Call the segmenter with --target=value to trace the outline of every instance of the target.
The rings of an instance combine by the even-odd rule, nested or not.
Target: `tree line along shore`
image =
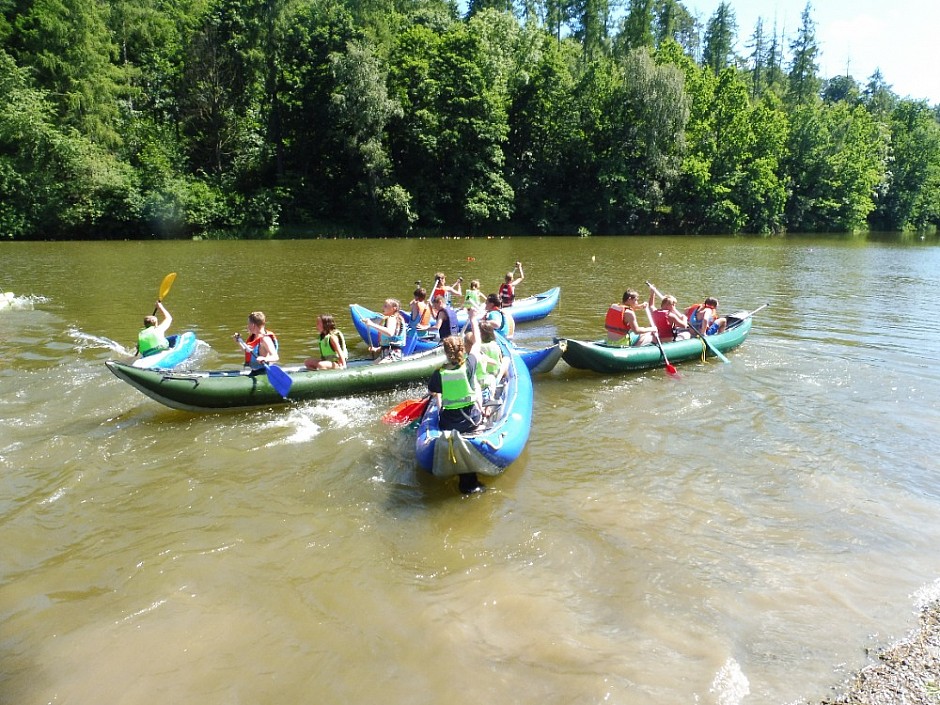
[[[819,76],[820,43],[809,3],[790,34],[761,18],[754,27],[739,28],[732,3],[722,3],[711,17],[697,17],[679,0],[628,0],[625,7],[607,0],[472,0],[465,6],[446,0],[121,0],[108,2],[9,0],[0,10],[0,240],[272,236],[287,229],[323,234],[574,234],[935,231],[940,218],[940,112],[925,101],[897,96],[884,76]]]

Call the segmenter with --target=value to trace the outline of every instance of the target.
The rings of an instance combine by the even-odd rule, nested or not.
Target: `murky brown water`
[[[915,626],[913,594],[940,578],[940,492],[935,451],[940,422],[939,248],[936,244],[664,238],[516,239],[511,240],[0,244],[0,288],[19,295],[15,309],[1,311],[0,490],[0,703],[384,703],[778,703],[822,697],[877,646]],[[535,420],[527,451],[483,496],[464,499],[450,486],[415,472],[412,438],[379,423],[379,416],[409,392],[299,404],[288,409],[195,415],[165,409],[112,376],[103,364],[120,345],[132,348],[140,318],[151,310],[163,274],[179,273],[167,302],[178,330],[192,328],[208,345],[198,353],[201,368],[238,364],[239,354],[230,337],[252,309],[263,309],[282,340],[282,360],[298,362],[312,351],[315,315],[333,311],[348,332],[348,303],[377,306],[389,294],[407,299],[416,278],[429,282],[437,269],[494,287],[516,259],[525,263],[524,294],[562,286],[561,306],[545,321],[519,328],[518,341],[532,347],[562,337],[595,338],[607,304],[648,278],[685,304],[713,292],[726,312],[768,303],[746,344],[722,363],[680,365],[681,381],[657,371],[611,378],[577,372],[563,365],[535,382]]]

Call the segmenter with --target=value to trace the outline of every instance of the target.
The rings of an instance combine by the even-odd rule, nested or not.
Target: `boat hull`
[[[609,374],[661,367],[665,364],[662,353],[656,345],[633,347],[620,347],[601,341],[590,342],[573,339],[562,339],[566,346],[562,357],[568,365],[574,368]],[[729,318],[729,327],[725,332],[708,337],[709,343],[721,352],[726,353],[742,344],[751,330],[752,321],[749,317],[744,320]],[[663,349],[670,364],[714,355],[700,338],[693,339],[663,343]]]
[[[195,353],[198,341],[194,332],[188,331],[175,336],[170,336],[171,347],[164,351],[134,360],[132,365],[138,368],[161,369],[171,369],[183,363]]]
[[[512,307],[506,310],[511,314],[515,323],[523,323],[545,318],[557,306],[560,296],[560,288],[556,287],[534,296],[517,299]],[[378,345],[378,332],[366,326],[365,321],[370,319],[377,322],[382,318],[381,314],[357,304],[350,304],[350,313],[354,326],[362,339],[370,346]],[[415,343],[415,352],[433,348],[440,342],[436,336],[430,337],[422,337],[419,331],[419,336]],[[467,316],[466,309],[457,309],[457,318],[459,326],[464,326],[467,322]],[[407,323],[412,322],[409,312],[401,311],[402,315]]]
[[[197,412],[265,406],[277,406],[289,403],[386,390],[426,380],[446,360],[442,349],[437,349],[429,352],[413,355],[396,362],[376,363],[366,360],[351,361],[345,370],[310,371],[303,368],[281,368],[291,377],[292,383],[288,399],[283,399],[263,374],[252,376],[247,369],[204,371],[170,371],[138,368],[115,361],[107,361],[106,365],[118,377],[152,399],[174,409]]]
[[[467,473],[494,476],[501,474],[522,453],[530,433],[533,403],[532,381],[528,370],[518,353],[509,346],[504,346],[504,354],[510,354],[510,367],[503,402],[497,409],[492,420],[483,431],[468,435],[452,431],[442,431],[439,427],[439,408],[436,400],[432,399],[418,428],[416,442],[416,459],[419,467],[437,477],[447,477]]]

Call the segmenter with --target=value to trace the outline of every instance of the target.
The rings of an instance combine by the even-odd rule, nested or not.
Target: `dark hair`
[[[492,293],[487,296],[486,303],[494,306],[497,308],[501,308],[501,301],[498,295]]]
[[[426,290],[419,285],[414,291],[413,296],[416,300],[420,301],[424,301],[426,298]]]
[[[336,329],[336,326],[334,316],[330,314],[323,314],[319,316],[319,320],[321,321],[323,330],[323,334],[321,334],[321,338]]]

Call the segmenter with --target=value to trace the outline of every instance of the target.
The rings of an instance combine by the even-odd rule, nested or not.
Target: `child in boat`
[[[265,363],[277,362],[279,358],[278,350],[279,344],[275,333],[266,329],[266,315],[260,311],[256,311],[249,314],[247,324],[247,328],[249,335],[247,341],[241,339],[240,333],[235,333],[233,337],[245,352],[245,365],[257,372],[265,369]]]
[[[486,406],[488,402],[495,401],[497,388],[508,375],[510,360],[504,356],[495,338],[493,324],[487,320],[479,324],[480,334],[480,352],[479,363],[477,367],[477,382],[481,388],[485,414],[491,407]],[[468,331],[466,337],[472,344],[472,333]]]
[[[469,288],[465,296],[465,309],[475,308],[479,311],[485,306],[486,296],[481,292],[479,280],[473,279],[470,283]]]
[[[514,269],[506,274],[504,281],[500,286],[498,290],[502,308],[506,308],[512,306],[515,296],[515,287],[524,280],[524,274],[521,262],[516,261]],[[519,278],[514,278],[516,269],[519,269]]]
[[[455,310],[448,305],[443,295],[438,295],[432,298],[431,306],[434,322],[432,326],[437,332],[441,340],[453,335],[459,335],[460,331],[460,327],[457,321],[457,315]]]
[[[650,295],[647,305],[651,313],[652,318],[658,332],[661,342],[677,341],[691,338],[692,334],[688,329],[688,318],[677,309],[677,299],[671,295],[662,295],[660,307],[656,308],[655,301],[656,290],[651,288]]]
[[[377,330],[379,334],[379,346],[370,346],[370,352],[380,352],[377,362],[381,363],[402,360],[407,330],[407,325],[400,312],[400,303],[397,299],[389,298],[383,303],[383,317],[381,323],[376,323],[369,318],[365,323],[367,327]]]
[[[331,314],[321,314],[317,320],[317,330],[319,334],[319,347],[320,359],[312,358],[305,360],[304,364],[307,369],[312,370],[342,369],[346,367],[348,355],[344,334],[336,328],[335,319]]]
[[[480,357],[480,331],[476,313],[472,308],[469,312],[473,343],[468,351],[463,338],[460,334],[444,338],[443,347],[447,362],[428,379],[428,391],[437,401],[439,408],[439,429],[452,430],[462,433],[472,433],[482,423],[482,402],[480,386],[476,382],[476,371]],[[484,491],[485,487],[478,479],[476,473],[464,473],[458,475],[459,490],[465,494]]]
[[[718,300],[714,297],[706,297],[703,302],[689,307],[686,312],[690,328],[702,335],[713,335],[724,332],[727,325],[727,318],[717,316]]]
[[[142,358],[169,349],[170,345],[166,333],[173,320],[171,315],[159,299],[155,305],[155,314],[147,316],[143,319],[144,328],[139,331],[136,353]],[[159,323],[156,314],[158,310],[163,316],[163,321]]]
[[[419,284],[413,293],[413,298],[410,304],[410,314],[417,330],[422,331],[428,330],[431,326],[432,311],[430,306],[426,301],[427,295],[425,289]]]
[[[501,300],[497,294],[491,294],[487,296],[485,311],[485,321],[493,330],[497,331],[507,339],[511,340],[514,335],[515,324],[511,314],[506,311],[502,310]]]
[[[435,275],[435,283],[431,293],[432,303],[436,296],[443,296],[448,306],[453,306],[453,297],[460,297],[462,294],[461,282],[463,277],[458,277],[453,287],[446,284],[446,278],[444,272],[437,272]]]
[[[651,326],[645,327],[639,325],[635,311],[647,307],[647,302],[639,302],[637,291],[630,289],[624,292],[621,304],[612,303],[606,314],[605,323],[609,343],[617,344],[634,347],[653,344],[653,335],[657,329]]]

